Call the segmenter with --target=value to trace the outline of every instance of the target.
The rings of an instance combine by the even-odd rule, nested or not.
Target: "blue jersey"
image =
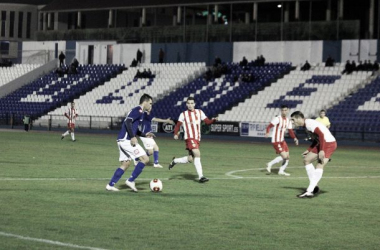
[[[137,133],[139,130],[139,126],[141,125],[144,115],[144,114],[143,110],[141,106],[137,106],[130,111],[124,120],[120,131],[118,135],[117,141],[118,140],[131,140],[131,138],[135,137]],[[126,123],[128,119],[131,120],[132,120],[132,128],[133,136],[131,137],[128,133],[127,129],[127,125]]]
[[[142,124],[141,131],[146,134],[146,133],[151,132],[151,124],[152,120],[154,117],[153,112],[152,114],[152,110],[148,116],[147,112],[144,112],[144,116]]]

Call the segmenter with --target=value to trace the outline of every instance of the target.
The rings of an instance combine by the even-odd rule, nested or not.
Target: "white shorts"
[[[145,149],[150,150],[148,149],[153,149],[154,145],[156,144],[154,139],[152,138],[144,137],[140,137],[140,138],[143,143]]]
[[[137,145],[133,147],[130,142],[130,140],[127,140],[123,141],[117,142],[119,149],[119,153],[120,153],[119,157],[119,161],[122,162],[122,161],[135,160],[133,159],[138,158],[141,156],[146,155],[146,153],[144,149],[138,144]]]

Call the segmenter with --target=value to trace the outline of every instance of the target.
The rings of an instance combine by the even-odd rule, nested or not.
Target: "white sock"
[[[280,167],[279,171],[280,173],[285,171],[286,168],[289,162],[289,160],[284,160],[281,167]]]
[[[71,134],[72,141],[73,140],[74,141],[75,140],[75,136],[73,131]]]
[[[188,163],[189,161],[188,162],[188,157],[187,156],[180,158],[176,158],[174,159],[174,163]]]
[[[307,165],[305,165],[305,169],[306,169],[308,177],[309,177],[309,179],[310,183],[314,174],[315,169],[313,164],[311,163]]]
[[[270,167],[279,162],[283,160],[281,156],[279,156],[277,157],[267,164],[270,166]]]
[[[194,165],[198,174],[199,178],[203,177],[203,172],[201,162],[199,157],[195,157],[197,158],[194,158]]]
[[[69,130],[67,131],[63,134],[62,135],[63,137],[67,136],[70,132]]]
[[[323,169],[318,168],[316,169],[315,169],[312,179],[310,182],[309,187],[307,189],[308,192],[313,192],[314,188],[318,185],[318,183],[322,177],[323,173]]]

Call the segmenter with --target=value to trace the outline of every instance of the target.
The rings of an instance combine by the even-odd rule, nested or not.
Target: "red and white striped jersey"
[[[178,122],[181,122],[184,132],[184,139],[194,139],[200,141],[201,137],[201,122],[206,119],[207,119],[207,117],[202,110],[198,109],[194,109],[194,111],[190,111],[188,110],[181,113],[179,117]]]
[[[289,118],[280,116],[277,116],[272,119],[271,123],[274,127],[273,126],[272,137],[272,143],[285,141],[284,140],[284,135],[287,129],[292,129],[292,124]]]
[[[69,108],[67,112],[64,115],[69,119],[68,122],[68,123],[72,123],[75,124],[75,120],[78,115],[78,113],[77,109],[73,108]]]

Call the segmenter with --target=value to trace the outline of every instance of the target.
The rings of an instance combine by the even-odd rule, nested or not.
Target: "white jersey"
[[[325,142],[332,142],[336,141],[335,137],[332,135],[330,131],[326,126],[319,122],[313,119],[305,119],[305,126],[306,130],[310,132],[315,134],[315,132],[316,128],[320,128],[318,129],[323,133]]]
[[[75,120],[78,115],[78,113],[77,109],[73,108],[69,108],[67,112],[64,114],[67,115],[69,120],[68,123],[72,123],[75,124]]]
[[[184,132],[184,139],[194,139],[200,141],[201,137],[201,122],[205,119],[207,118],[203,111],[199,109],[195,109],[194,111],[189,111],[189,110],[182,112],[180,116],[179,117],[178,121],[182,123],[182,125]]]
[[[271,124],[273,124],[274,125],[272,133],[272,143],[276,143],[284,141],[284,135],[287,129],[292,129],[292,124],[289,118],[280,116],[277,116],[272,119]]]

